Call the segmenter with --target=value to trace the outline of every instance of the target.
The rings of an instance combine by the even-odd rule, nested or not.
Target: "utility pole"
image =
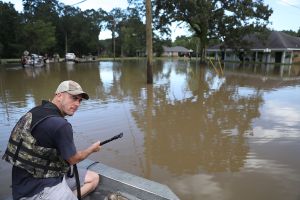
[[[152,72],[153,58],[152,35],[152,11],[151,0],[146,0],[146,40],[147,58],[147,84],[153,84],[153,70]]]
[[[112,33],[113,41],[113,57],[115,61],[115,20],[111,21],[113,22],[113,29]]]
[[[68,49],[68,44],[66,43],[68,43],[67,39],[68,41],[67,36],[67,32],[65,32],[65,53],[66,55],[68,50],[67,47]]]

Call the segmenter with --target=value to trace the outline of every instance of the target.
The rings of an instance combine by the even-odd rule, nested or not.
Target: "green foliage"
[[[24,38],[26,38],[23,42],[25,43],[23,43],[27,48],[28,46],[30,52],[43,53],[47,52],[50,48],[54,46],[56,41],[55,38],[55,28],[50,22],[46,22],[39,20],[35,22],[25,24],[24,29]]]
[[[64,55],[65,51],[69,50],[74,52],[78,55],[86,55],[90,53],[95,55],[98,53],[99,45],[98,35],[103,25],[107,13],[101,9],[97,11],[93,10],[87,10],[83,12],[80,9],[65,5],[56,0],[23,0],[23,8],[24,12],[20,14],[14,9],[13,4],[0,2],[0,6],[1,12],[0,16],[1,20],[1,28],[0,33],[1,37],[0,44],[1,42],[0,56],[8,58],[13,57],[19,57],[24,50],[30,50],[30,52],[41,53],[46,53],[50,54],[57,53]]]
[[[298,35],[298,33],[294,31],[290,30],[285,30],[281,31],[283,32],[290,35],[295,37],[299,37],[300,35]],[[300,30],[300,29],[299,28],[299,30]]]
[[[98,22],[93,21],[94,17],[95,14],[96,16],[96,11],[92,10],[91,10],[84,12],[80,12],[71,18],[68,24],[66,24],[67,30],[66,28],[66,32],[68,35],[67,39],[68,45],[68,51],[76,53],[76,55],[86,55],[90,53],[95,54],[97,53],[98,37],[100,30],[100,28],[95,24]]]
[[[19,57],[24,50],[31,50],[36,52],[52,54],[57,53],[64,55],[66,51],[72,51],[78,55],[97,54],[104,52],[111,55],[115,52],[116,56],[136,56],[136,52],[145,52],[146,45],[145,26],[144,22],[145,16],[145,2],[140,0],[128,0],[131,6],[125,10],[119,9],[114,9],[108,13],[101,9],[97,10],[90,10],[82,11],[78,8],[64,5],[57,0],[22,0],[24,13],[19,13],[14,9],[13,4],[0,2],[0,57]],[[272,11],[269,7],[264,5],[262,0],[233,1],[231,0],[212,0],[208,1],[198,0],[188,1],[166,0],[152,0],[152,4],[154,11],[152,14],[154,23],[153,50],[159,55],[162,50],[162,45],[171,46],[171,44],[165,45],[172,41],[162,39],[156,34],[165,33],[170,33],[169,25],[173,22],[184,22],[188,24],[194,34],[193,37],[185,37],[177,38],[174,44],[202,52],[207,46],[221,41],[228,45],[233,45],[237,48],[243,45],[241,38],[247,33],[262,31],[266,26]],[[104,42],[98,40],[99,33],[106,29],[111,30],[113,38]]]
[[[19,38],[21,19],[21,17],[19,13],[14,9],[13,4],[9,3],[4,3],[0,1],[0,52],[0,57],[5,58],[12,56],[17,56],[19,52],[18,48]]]
[[[129,8],[125,10],[119,9],[114,9],[106,15],[107,24],[106,28],[112,32],[112,38],[110,41],[112,46],[107,46],[107,43],[101,43],[101,50],[105,52],[114,52],[115,47],[115,56],[137,56],[138,52],[145,52],[145,46],[146,42],[145,33],[145,25],[140,18],[138,10],[134,8]]]
[[[144,24],[143,23],[135,13],[135,10],[131,10],[132,13],[124,20],[120,23],[120,29],[119,36],[121,40],[122,50],[121,54],[124,56],[136,56],[136,51],[145,51],[145,45],[146,41],[145,34],[146,36],[145,29],[146,29]]]
[[[195,37],[180,36],[179,38],[178,36],[174,42],[173,46],[182,46],[188,49],[193,49],[195,51],[197,47],[198,41],[199,40]]]
[[[156,21],[159,25],[159,27],[167,27],[172,21],[186,22],[191,28],[200,40],[200,47],[202,54],[211,39],[222,39],[226,44],[240,48],[242,39],[247,34],[262,31],[268,23],[269,16],[272,14],[272,10],[268,6],[264,5],[262,0],[233,1],[231,0],[213,0],[209,1],[197,0],[180,1],[174,0],[154,0],[155,10],[154,16],[157,16]]]
[[[162,39],[155,35],[153,39],[153,50],[156,54],[157,57],[160,57],[163,53],[163,46],[172,46],[172,42],[171,39]]]

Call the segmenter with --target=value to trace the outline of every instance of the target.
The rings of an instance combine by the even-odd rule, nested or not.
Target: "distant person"
[[[28,62],[29,57],[28,59],[29,53],[26,49],[23,53],[22,58],[21,56],[21,61],[22,67],[26,67],[24,66],[29,63]]]
[[[66,175],[71,166],[85,159],[91,154],[100,150],[100,141],[96,142],[85,149],[81,151],[77,151],[74,143],[72,126],[64,117],[73,115],[77,110],[80,104],[83,99],[89,99],[88,94],[84,92],[79,84],[73,81],[70,80],[61,82],[56,91],[52,101],[43,101],[41,105],[33,108],[20,119],[12,131],[5,154],[3,156],[4,159],[13,165],[12,174],[12,189],[13,199],[24,199],[76,200],[76,185],[75,178],[70,178]],[[79,177],[81,185],[81,194],[84,196],[95,189],[99,181],[99,175],[92,171],[79,169]]]
[[[60,61],[60,57],[58,53],[57,53],[53,54],[54,63],[55,62],[59,62]]]
[[[48,62],[49,59],[48,54],[45,54],[43,58],[44,64]]]

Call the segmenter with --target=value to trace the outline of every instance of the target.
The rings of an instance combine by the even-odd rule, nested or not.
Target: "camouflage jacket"
[[[35,126],[45,119],[50,117],[57,116],[62,117],[56,112],[49,111],[49,109],[45,110],[42,103],[42,106],[38,106],[27,113],[19,120],[13,129],[11,133],[7,148],[2,158],[15,166],[22,168],[26,170],[36,178],[42,178],[57,177],[62,176],[68,171],[69,167],[68,163],[61,157],[57,153],[56,149],[43,147],[36,145],[36,139],[32,136],[31,132]]]

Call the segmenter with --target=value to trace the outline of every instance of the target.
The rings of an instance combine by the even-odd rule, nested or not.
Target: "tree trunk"
[[[152,12],[151,0],[146,0],[146,39],[147,57],[147,84],[153,84],[153,74],[152,69],[153,59],[152,35]]]

